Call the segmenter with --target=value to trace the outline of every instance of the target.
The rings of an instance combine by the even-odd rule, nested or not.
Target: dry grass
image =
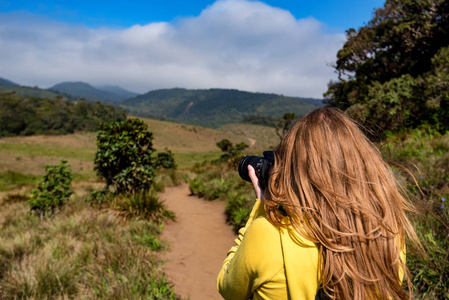
[[[64,135],[49,135],[51,136],[43,135],[28,136],[6,137],[0,139],[0,143],[20,144],[33,145],[46,145],[66,147],[75,148],[87,148],[96,149],[95,137],[96,139],[96,133],[92,132],[86,132],[84,133],[79,133]]]
[[[249,139],[249,143],[245,142],[252,147],[250,148],[263,149],[272,149],[278,144],[280,140],[276,133],[274,128],[265,126],[239,123],[225,125],[219,128],[221,131],[240,136],[246,137]]]
[[[126,222],[115,214],[90,207],[82,198],[88,188],[94,188],[97,183],[93,183],[94,187],[85,183],[74,188],[78,192],[54,218],[42,221],[36,216],[30,215],[27,202],[6,203],[0,200],[0,280],[0,299],[177,299],[162,274],[155,255],[160,246],[157,237],[161,229],[160,225],[137,219],[133,219]]]
[[[93,162],[96,150],[96,133],[90,132],[56,136],[47,136],[41,135],[37,136],[15,137],[0,138],[0,173],[14,172],[19,174],[32,175],[44,175],[46,164],[55,165],[65,158],[71,165],[72,171],[75,175],[75,181],[95,178]],[[211,160],[219,158],[221,153],[216,143],[223,139],[228,139],[234,143],[244,142],[251,146],[247,151],[253,153],[272,148],[279,141],[272,128],[247,124],[236,124],[225,126],[220,130],[150,119],[140,118],[147,123],[154,135],[154,148],[160,150],[169,149],[173,151],[178,167],[184,172],[196,163],[206,160]],[[3,189],[14,189],[22,184],[7,184]]]
[[[87,176],[92,175],[93,177],[93,161],[85,161],[74,159],[68,159],[62,155],[59,157],[55,157],[40,155],[38,156],[21,154],[3,153],[0,152],[1,157],[0,162],[0,172],[3,173],[9,171],[13,171],[19,173],[37,175],[43,175],[45,172],[45,164],[55,165],[60,163],[61,159],[65,159],[69,162],[71,166],[72,172],[77,173],[81,173]]]
[[[243,136],[239,136],[234,134],[213,129],[190,125],[168,122],[144,118],[140,118],[149,126],[154,135],[154,147],[157,149],[162,149],[167,148],[173,151],[206,152],[215,151],[219,150],[215,144],[223,139],[228,139],[235,143],[244,142],[248,142],[247,138]]]

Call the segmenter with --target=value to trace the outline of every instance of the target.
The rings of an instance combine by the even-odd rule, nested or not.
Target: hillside
[[[125,120],[127,115],[122,108],[114,107],[110,105],[104,105],[100,103],[90,103],[84,100],[80,100],[75,102],[64,99],[61,97],[46,98],[34,97],[23,97],[14,92],[8,93],[0,93],[0,136],[28,135],[45,134],[62,134],[73,133],[77,131],[96,131],[101,123]]]
[[[0,77],[0,84],[5,85],[19,86],[18,85],[18,84],[9,80],[5,79]]]
[[[98,86],[96,87],[97,89],[111,93],[112,93],[121,97],[122,97],[122,100],[138,96],[139,94],[132,92],[129,91],[118,86],[106,85],[102,86]]]
[[[280,141],[279,137],[276,134],[275,128],[260,125],[237,123],[229,124],[219,127],[218,129],[225,132],[239,136],[243,136],[249,138],[249,143],[245,142],[253,148],[258,150],[263,150],[274,149]],[[251,152],[252,150],[248,151]]]
[[[96,150],[96,132],[78,132],[73,134],[61,135],[41,135],[6,137],[0,138],[0,154],[2,158],[0,162],[0,191],[30,183],[35,183],[36,176],[43,174],[46,164],[56,164],[62,159],[67,159],[72,166],[76,178],[81,179],[94,178],[93,163]],[[173,151],[177,163],[180,169],[190,168],[196,162],[201,162],[205,159],[214,159],[220,157],[221,151],[215,144],[222,139],[228,139],[234,143],[250,143],[250,136],[237,135],[229,132],[207,128],[142,118],[148,125],[153,134],[153,144],[155,149],[160,150],[169,149]],[[5,181],[2,176],[8,177]]]
[[[152,91],[147,93],[124,101],[122,106],[132,114],[141,116],[215,128],[227,124],[240,122],[243,117],[250,115],[268,116],[278,118],[282,117],[287,112],[293,112],[300,116],[322,105],[321,101],[315,99],[286,97],[281,95],[261,93],[254,93],[235,90],[221,89],[197,90],[191,90],[177,88],[173,89],[164,89]]]
[[[4,84],[0,83],[0,93],[9,93],[14,92],[18,95],[24,97],[32,97],[47,98],[51,98],[53,99],[57,97],[61,97],[61,95],[55,92],[35,87],[28,87],[16,85]]]
[[[100,102],[113,104],[113,103],[122,101],[128,97],[123,95],[124,92],[128,92],[131,95],[135,95],[135,94],[125,90],[118,87],[113,87],[107,86],[100,89],[94,87],[87,83],[81,82],[64,82],[55,85],[48,90],[60,92],[58,93],[69,95],[77,99],[82,98],[86,99],[90,102],[94,102],[98,101]],[[110,92],[114,90],[116,92]]]

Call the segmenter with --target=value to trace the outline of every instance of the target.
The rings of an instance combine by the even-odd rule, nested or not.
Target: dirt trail
[[[222,299],[216,289],[216,278],[227,252],[233,244],[235,236],[230,226],[225,223],[225,204],[220,201],[209,202],[194,196],[189,196],[190,192],[187,185],[167,188],[165,192],[160,195],[160,199],[164,201],[167,208],[173,211],[176,215],[176,222],[167,222],[162,234],[162,239],[168,243],[169,250],[164,253],[162,257],[166,262],[163,268],[170,282],[174,284],[177,294],[184,297],[190,296],[190,300],[206,300]]]

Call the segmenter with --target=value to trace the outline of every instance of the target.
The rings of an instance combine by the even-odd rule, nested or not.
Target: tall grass
[[[113,210],[100,210],[90,206],[80,197],[74,197],[54,218],[42,221],[29,213],[28,202],[19,201],[1,202],[0,227],[0,299],[179,299],[166,279],[160,269],[160,263],[156,258],[156,252],[164,248],[158,236],[162,228],[159,222],[151,222],[142,218],[124,218]]]
[[[408,193],[418,209],[420,214],[410,216],[420,239],[427,253],[423,256],[414,249],[410,249],[407,262],[413,276],[413,280],[418,293],[417,298],[428,299],[449,299],[449,205],[446,200],[449,196],[449,133],[442,135],[428,128],[420,128],[398,134],[388,136],[385,142],[380,147],[385,156],[398,162],[407,167],[418,181],[419,189],[415,183],[413,177],[407,175],[399,168],[394,168],[399,183],[406,188]]]

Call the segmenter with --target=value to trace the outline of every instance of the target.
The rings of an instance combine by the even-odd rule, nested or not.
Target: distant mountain
[[[122,100],[138,96],[140,94],[129,91],[118,86],[104,85],[106,86],[97,86],[96,88],[100,90],[115,94],[120,96],[124,98]]]
[[[13,82],[6,79],[0,77],[0,84],[5,85],[15,86],[19,86],[19,84]]]
[[[295,112],[299,117],[316,108],[323,105],[321,100],[309,98],[301,98],[287,97],[275,94],[255,93],[226,89],[190,90],[178,88],[151,91],[145,94],[125,100],[121,106],[125,107],[131,114],[147,117],[215,128],[228,124],[240,122],[245,116],[268,116],[274,118],[281,118],[286,112]]]
[[[122,101],[127,98],[117,94],[95,88],[87,83],[81,82],[64,82],[55,85],[48,90],[60,92],[67,95],[72,96],[78,99],[83,98],[91,102],[95,102],[97,101],[111,104]]]
[[[0,93],[12,93],[12,92],[20,96],[25,97],[31,97],[46,98],[53,99],[57,97],[61,97],[64,98],[63,96],[56,92],[38,88],[39,87],[30,87],[15,85],[0,84]]]

